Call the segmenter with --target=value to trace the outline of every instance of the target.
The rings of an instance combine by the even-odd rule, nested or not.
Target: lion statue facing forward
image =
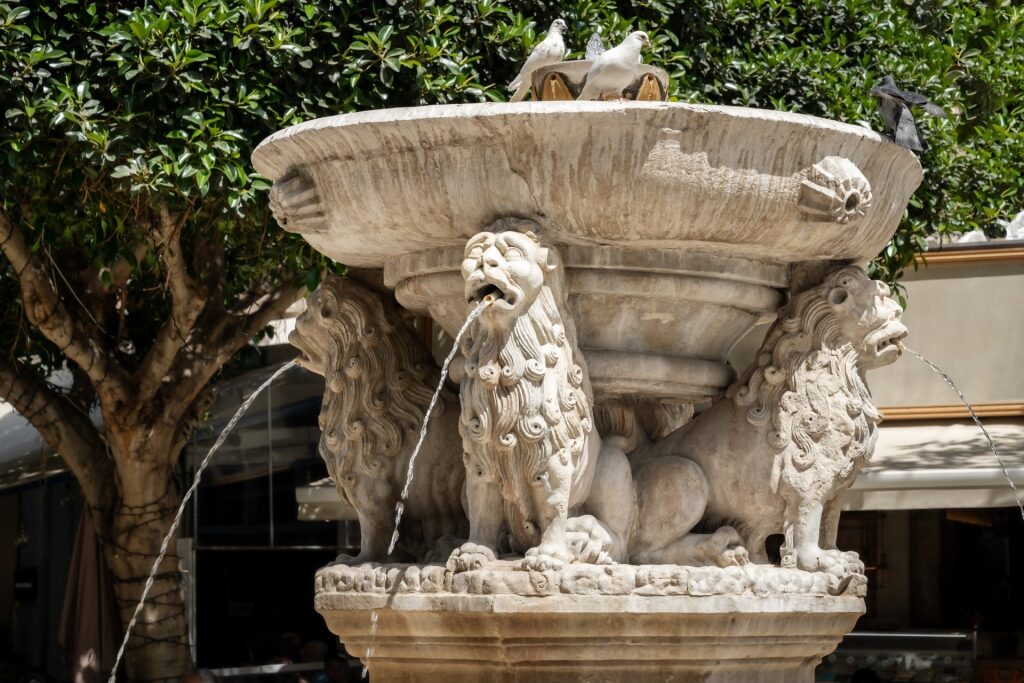
[[[907,330],[900,320],[901,310],[885,284],[869,279],[863,270],[849,265],[829,274],[821,285],[795,295],[781,312],[750,369],[725,397],[688,425],[652,446],[645,459],[675,455],[699,465],[701,486],[680,482],[689,491],[703,491],[683,502],[690,508],[689,518],[703,520],[704,526],[730,524],[737,529],[753,562],[768,562],[764,540],[771,534],[784,533],[783,565],[844,576],[864,571],[856,554],[834,548],[843,495],[873,452],[880,417],[865,383],[865,371],[894,362],[900,355]],[[645,555],[644,561],[658,562],[670,547]]]
[[[325,390],[320,417],[321,437],[319,449],[342,500],[355,508],[361,526],[361,548],[357,557],[339,556],[338,562],[355,563],[386,560],[395,522],[395,507],[404,486],[409,460],[440,373],[431,355],[408,324],[398,305],[348,278],[328,276],[314,292],[288,340],[300,350],[299,365],[325,377]],[[457,431],[457,398],[445,390],[432,416],[431,428],[416,462],[416,472],[403,516],[399,548],[421,561],[432,552],[444,553],[444,546],[434,547],[446,535],[465,537],[466,520],[460,500],[465,471],[459,457],[461,446]]]
[[[593,425],[591,388],[571,317],[567,314],[562,265],[555,250],[543,244],[531,231],[480,232],[467,243],[462,269],[469,304],[487,304],[464,337],[461,349],[466,361],[461,388],[461,430],[466,468],[466,492],[470,530],[469,541],[453,553],[448,567],[460,571],[474,569],[494,560],[503,531],[512,538],[512,549],[525,551],[524,568],[538,570],[556,569],[574,560],[608,563],[623,560],[635,510],[603,508],[610,498],[600,493],[611,480],[631,487],[629,463],[621,451],[603,445]]]

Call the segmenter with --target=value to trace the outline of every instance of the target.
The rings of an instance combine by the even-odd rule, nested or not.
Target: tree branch
[[[13,361],[0,362],[0,398],[12,404],[16,410],[38,430],[49,447],[60,454],[79,482],[89,504],[95,508],[109,509],[113,502],[115,490],[114,464],[107,454],[106,444],[96,426],[66,397],[55,391],[35,374]]]
[[[160,417],[166,427],[179,431],[187,424],[188,412],[216,373],[261,330],[273,321],[282,318],[287,308],[302,295],[304,287],[296,285],[286,285],[281,287],[263,302],[259,309],[246,316],[231,316],[220,313],[220,320],[211,321],[209,334],[204,338],[203,354],[189,349],[179,355],[171,374],[174,381],[164,383],[159,399],[153,403],[160,412]]]
[[[126,373],[101,346],[96,335],[90,335],[79,318],[64,305],[54,283],[43,264],[30,250],[21,231],[10,219],[4,211],[0,210],[0,249],[14,268],[21,290],[23,307],[28,320],[71,361],[78,365],[86,374],[95,387],[101,401],[108,402],[110,407],[126,399],[128,383]]]
[[[158,210],[158,219],[154,227],[159,239],[157,247],[167,270],[167,284],[171,297],[171,313],[158,332],[153,344],[134,375],[137,387],[136,396],[139,401],[148,401],[157,393],[172,367],[180,351],[187,345],[190,333],[203,311],[209,298],[209,292],[189,274],[183,253],[180,236],[182,228],[188,216],[188,211],[175,217],[162,205]]]

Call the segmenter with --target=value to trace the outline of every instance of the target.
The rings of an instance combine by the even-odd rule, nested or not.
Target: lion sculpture
[[[465,363],[461,388],[461,429],[466,467],[467,510],[470,522],[470,540],[451,555],[449,567],[457,572],[482,567],[495,559],[503,533],[512,538],[509,549],[525,551],[524,568],[538,570],[556,569],[571,561],[600,564],[629,561],[633,554],[673,545],[661,558],[664,563],[729,565],[745,562],[738,535],[728,526],[709,535],[688,533],[698,520],[684,516],[693,511],[687,506],[680,517],[678,499],[685,492],[662,485],[664,481],[689,484],[700,471],[695,463],[679,458],[655,458],[654,469],[637,473],[639,486],[634,487],[634,471],[623,450],[625,440],[616,435],[604,440],[595,427],[593,395],[572,319],[567,310],[563,267],[555,248],[543,244],[524,221],[502,221],[494,232],[482,232],[469,240],[462,265],[467,302],[484,307],[462,341]],[[604,423],[621,410],[604,410]],[[665,408],[666,419],[675,412]]]
[[[784,533],[783,565],[844,576],[864,571],[856,553],[839,551],[835,546],[842,497],[873,452],[881,415],[873,404],[865,380],[865,371],[894,362],[902,354],[901,340],[908,332],[900,320],[901,310],[885,284],[869,279],[861,268],[850,266],[833,271],[820,285],[796,295],[780,313],[750,369],[725,397],[693,421],[649,448],[636,458],[651,467],[677,457],[694,464],[686,478],[673,482],[662,477],[660,484],[689,492],[677,514],[710,526],[726,523],[735,526],[753,562],[768,562],[764,543],[770,534]],[[673,554],[672,542],[638,556],[639,561],[658,562]]]
[[[406,320],[400,306],[348,278],[329,276],[314,293],[288,340],[300,350],[299,365],[325,377],[325,390],[320,417],[321,436],[319,449],[341,498],[355,509],[361,526],[361,548],[357,557],[339,556],[338,562],[386,561],[395,523],[396,509],[407,474],[409,460],[441,371]],[[421,561],[452,546],[449,536],[466,537],[466,520],[460,499],[465,472],[459,457],[457,398],[445,389],[435,410],[424,446],[416,461],[416,472],[404,510],[398,548]]]
[[[466,362],[460,392],[462,408],[460,424],[466,467],[466,493],[470,530],[469,541],[451,555],[449,566],[459,571],[477,568],[494,560],[502,533],[509,534],[511,549],[525,551],[524,568],[541,570],[558,568],[586,554],[590,536],[597,535],[601,549],[590,560],[601,562],[624,561],[629,530],[635,522],[632,509],[603,509],[602,502],[610,498],[600,494],[607,477],[617,476],[629,482],[629,463],[622,451],[604,446],[594,429],[591,388],[571,317],[567,315],[563,271],[556,250],[542,244],[531,231],[480,232],[467,243],[462,269],[468,303],[485,306],[460,346]],[[596,477],[600,458],[602,477]]]

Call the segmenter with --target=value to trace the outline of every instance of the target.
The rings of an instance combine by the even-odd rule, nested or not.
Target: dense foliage
[[[297,241],[266,225],[264,181],[252,175],[247,159],[254,142],[282,126],[326,114],[377,107],[506,98],[503,86],[551,18],[561,14],[570,24],[569,45],[579,53],[595,26],[613,41],[633,27],[652,33],[656,50],[646,58],[672,72],[674,99],[791,110],[879,126],[868,88],[882,72],[931,95],[957,116],[949,123],[926,121],[934,147],[923,158],[927,177],[894,244],[882,261],[889,277],[896,275],[927,232],[981,229],[997,233],[997,219],[1013,215],[1024,192],[1024,139],[1012,129],[1024,106],[1024,10],[1010,2],[862,0],[670,0],[639,2],[579,0],[562,4],[532,1],[278,2],[274,0],[168,0],[145,2],[30,1],[0,4],[0,95],[6,126],[0,137],[4,166],[0,189],[7,210],[27,218],[38,243],[56,251],[70,246],[102,268],[132,248],[131,227],[150,198],[194,207],[193,236],[219,232],[227,241],[233,283],[266,272],[313,270],[313,257]],[[161,311],[147,297],[138,318]]]

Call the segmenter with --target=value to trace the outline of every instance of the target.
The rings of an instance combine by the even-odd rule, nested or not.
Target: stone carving
[[[854,222],[864,216],[871,203],[872,197],[870,184],[855,164],[844,157],[831,156],[823,159],[807,170],[805,179],[801,182],[799,200],[801,210],[816,220],[828,220],[843,224]]]
[[[315,291],[288,340],[300,350],[300,365],[325,377],[325,391],[320,417],[321,437],[319,449],[341,498],[355,509],[360,521],[362,545],[358,557],[339,556],[338,562],[351,563],[385,559],[394,527],[395,507],[405,481],[408,462],[440,371],[405,319],[398,305],[346,278],[328,276]],[[457,398],[445,390],[433,415],[432,427],[415,465],[419,474],[414,480],[405,509],[398,549],[422,561],[434,551],[443,553],[453,545],[445,535],[464,536],[466,524],[460,501],[464,470],[458,456],[461,448],[457,433]]]
[[[595,416],[597,428],[603,439],[609,441],[616,440],[615,445],[626,453],[631,453],[643,444],[659,440],[685,425],[694,416],[694,404],[687,402],[634,398],[616,397],[597,402],[595,409]]]
[[[835,542],[843,494],[872,454],[881,417],[872,403],[865,381],[865,371],[893,362],[902,354],[900,341],[908,332],[900,321],[901,309],[883,283],[870,280],[861,268],[850,266],[833,271],[822,284],[794,296],[769,333],[751,368],[731,392],[731,398],[722,400],[687,426],[652,447],[649,455],[679,455],[698,465],[708,484],[704,494],[684,499],[694,518],[735,524],[753,560],[766,563],[765,540],[770,534],[784,533],[783,566],[847,576],[864,570],[855,553],[838,551]]]
[[[358,566],[334,565],[320,570],[316,575],[317,591],[325,593],[360,593],[383,594],[407,593],[483,595],[511,594],[523,596],[580,595],[635,595],[654,596],[677,595],[705,596],[718,595],[752,595],[765,596],[793,594],[814,595],[865,595],[867,581],[862,574],[841,580],[833,574],[751,564],[724,567],[684,567],[672,565],[611,565],[571,564],[558,571],[518,572],[518,563],[499,560],[482,569],[456,573],[441,565],[385,565],[369,563]]]
[[[606,440],[594,429],[593,398],[572,320],[567,311],[561,262],[555,249],[541,244],[532,231],[481,232],[468,241],[463,266],[466,299],[472,303],[493,297],[464,340],[465,369],[461,389],[462,413],[460,428],[463,436],[470,537],[450,558],[449,567],[464,572],[494,562],[503,526],[512,537],[511,550],[525,551],[524,568],[541,571],[557,569],[572,561],[603,564],[625,561],[631,557],[655,557],[652,562],[726,566],[747,561],[736,531],[726,526],[710,534],[688,534],[701,518],[690,506],[679,506],[678,499],[700,496],[709,487],[698,465],[682,458],[649,458],[636,475],[624,453],[676,421],[689,419],[688,409],[673,406],[610,404],[601,412],[610,434]],[[500,221],[497,228],[530,228],[532,222]]]
[[[464,572],[494,561],[502,528],[507,528],[514,549],[526,550],[525,567],[538,570],[556,569],[572,561],[568,533],[569,510],[584,504],[590,491],[602,443],[593,430],[592,394],[572,319],[567,313],[562,267],[556,251],[541,244],[532,231],[481,232],[468,241],[462,266],[467,301],[477,303],[488,297],[494,300],[472,325],[462,344],[466,372],[461,385],[462,416],[459,425],[463,440],[470,535],[468,542],[452,554],[449,565]],[[625,558],[624,532],[628,519],[609,535],[607,546],[595,560],[610,562]],[[528,222],[505,221],[498,226],[532,227]],[[605,457],[620,459],[628,474],[624,453],[617,451]],[[598,529],[595,519],[575,522]]]
[[[326,229],[326,219],[322,203],[315,184],[309,176],[302,172],[293,170],[272,185],[269,195],[269,204],[273,216],[281,228],[290,232],[303,233],[323,233]]]

